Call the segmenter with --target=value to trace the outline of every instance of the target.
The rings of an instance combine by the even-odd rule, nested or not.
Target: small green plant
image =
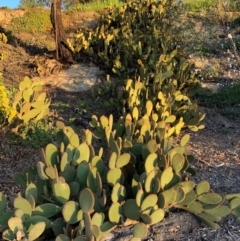
[[[51,28],[51,24],[49,16],[49,11],[45,10],[44,9],[39,11],[39,9],[37,10],[28,10],[23,16],[19,17],[13,18],[12,23],[10,27],[11,30],[15,32],[20,32],[39,33],[49,31]]]
[[[54,135],[57,131],[56,128],[52,128],[50,122],[49,124],[46,120],[42,120],[36,123],[31,122],[24,125],[19,128],[17,133],[11,133],[8,135],[8,139],[10,143],[18,144],[24,147],[28,147],[37,148],[46,146],[46,145],[52,141]]]
[[[234,119],[238,119],[240,115],[240,114],[238,106],[240,103],[240,84],[238,83],[231,86],[224,86],[220,88],[220,90],[215,93],[207,93],[207,95],[205,91],[200,90],[198,94],[198,100],[201,105],[207,106],[212,108],[217,107],[221,113],[229,117]]]
[[[108,7],[112,6],[117,7],[121,6],[123,3],[121,1],[117,0],[106,0],[102,1],[95,0],[87,2],[83,3],[80,3],[74,7],[69,9],[76,11],[96,11],[101,10]]]
[[[191,1],[193,0],[184,0],[183,3],[187,8],[188,11],[201,11],[205,9],[211,8],[212,7],[216,7],[219,1],[220,0],[197,0]]]

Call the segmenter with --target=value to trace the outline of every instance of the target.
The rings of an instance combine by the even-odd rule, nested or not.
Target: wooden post
[[[52,25],[54,30],[56,49],[56,59],[62,63],[65,64],[72,64],[73,62],[73,54],[71,50],[68,46],[66,39],[66,36],[62,21],[61,6],[62,8],[62,0],[53,0],[52,4],[51,5],[51,12],[50,16]]]

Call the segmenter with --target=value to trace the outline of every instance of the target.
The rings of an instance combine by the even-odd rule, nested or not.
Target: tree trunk
[[[61,63],[66,64],[72,64],[73,62],[73,54],[71,50],[68,46],[66,39],[66,36],[62,21],[62,16],[61,12],[62,0],[54,0],[51,5],[51,13],[50,15],[51,21],[54,31],[56,43],[56,59],[60,61]]]

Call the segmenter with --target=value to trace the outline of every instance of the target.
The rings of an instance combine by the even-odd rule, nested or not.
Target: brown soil
[[[206,117],[204,121],[206,125],[205,129],[196,133],[191,133],[191,141],[189,147],[189,152],[195,155],[196,160],[194,164],[197,174],[193,179],[198,182],[202,180],[208,180],[211,184],[213,191],[225,194],[227,193],[240,192],[240,121],[233,121],[219,114],[219,110],[201,107],[202,111],[206,113]],[[240,240],[240,225],[233,216],[226,217],[220,224],[221,228],[217,230],[213,230],[203,225],[192,215],[183,211],[171,210],[167,215],[164,221],[152,227],[146,240],[163,240],[161,241],[180,240],[209,240],[213,241],[226,240]],[[0,69],[3,73],[5,82],[9,86],[14,85],[20,81],[26,75],[34,76],[37,73],[32,73],[28,64],[35,55],[52,54],[48,50],[34,44],[40,40],[36,37],[26,33],[21,33],[11,40],[9,44],[4,44],[0,41],[0,53],[3,52],[7,54],[7,58],[0,61]],[[19,191],[19,187],[14,184],[12,180],[13,174],[18,171],[22,171],[24,166],[36,163],[39,159],[38,149],[26,148],[9,142],[5,132],[2,130],[0,134],[0,191],[10,197]],[[60,111],[54,110],[54,116],[65,121],[69,120],[78,106],[78,101],[89,97],[89,93],[70,93],[48,86],[46,90],[52,98],[52,103],[57,102],[68,103],[71,107]],[[130,227],[123,229],[120,227],[114,231],[110,240],[130,240]],[[78,24],[82,24],[86,21],[94,24],[94,12],[89,13],[77,13]],[[5,24],[11,22],[11,17],[21,14],[23,10],[17,10],[9,14],[8,11],[3,15],[4,10],[0,10],[0,16],[4,16],[3,20]],[[218,59],[220,66],[224,66],[221,70],[220,75],[225,79],[227,63],[223,53]],[[41,35],[45,47],[49,43],[54,45],[51,35]],[[35,39],[29,46],[23,39]],[[206,61],[211,63],[212,57]],[[234,81],[239,79],[235,75]],[[92,108],[92,114],[96,111]],[[204,59],[201,63],[205,63]]]

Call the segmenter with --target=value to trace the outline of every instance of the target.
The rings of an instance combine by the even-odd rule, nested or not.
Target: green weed
[[[45,120],[43,120],[37,123],[30,123],[19,128],[18,134],[10,133],[11,134],[7,137],[11,143],[18,144],[24,147],[30,147],[34,148],[45,147],[48,143],[52,142],[52,136],[57,132],[56,128],[51,129],[49,123]]]
[[[80,11],[78,10],[85,11],[96,11],[101,10],[108,7],[112,6],[117,7],[121,6],[124,3],[118,0],[102,0],[104,1],[95,0],[93,1],[89,2],[90,3],[78,4],[77,7],[74,9],[71,10],[75,10]]]
[[[219,111],[224,115],[232,119],[239,119],[240,117],[240,111],[239,107],[240,103],[240,83],[234,84],[236,85],[222,87],[219,91],[215,93],[211,93],[207,91],[201,91],[201,93],[198,93],[198,98],[201,105],[213,108],[219,108]]]
[[[43,33],[51,29],[50,14],[50,12],[48,11],[41,10],[42,9],[40,9],[28,11],[21,17],[19,17],[13,18],[11,26],[11,30],[14,31],[20,32],[39,33],[39,32]]]

